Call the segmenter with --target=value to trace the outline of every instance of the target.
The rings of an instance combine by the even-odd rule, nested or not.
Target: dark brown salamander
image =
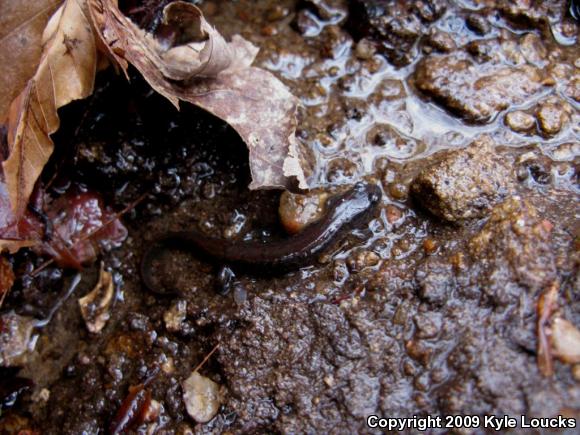
[[[346,192],[329,199],[327,203],[327,213],[317,221],[309,225],[296,235],[282,240],[270,242],[235,242],[207,236],[195,231],[187,231],[170,233],[158,241],[145,253],[141,265],[141,276],[144,283],[150,290],[159,293],[166,293],[155,286],[151,274],[153,261],[162,249],[170,247],[193,249],[201,255],[220,263],[259,273],[271,273],[277,271],[288,271],[302,267],[310,263],[333,242],[343,229],[352,227],[369,216],[381,199],[381,190],[377,185],[359,182]]]

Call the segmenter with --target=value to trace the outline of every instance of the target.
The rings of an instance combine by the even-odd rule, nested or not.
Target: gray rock
[[[476,218],[485,216],[491,208],[511,191],[514,184],[512,171],[508,163],[495,153],[491,140],[487,136],[483,136],[464,149],[442,153],[443,157],[420,172],[411,185],[412,194],[423,206],[436,216],[446,220],[455,222],[463,219]]]

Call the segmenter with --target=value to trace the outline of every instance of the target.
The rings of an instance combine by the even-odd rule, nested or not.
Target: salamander
[[[375,209],[381,198],[381,189],[376,185],[359,182],[346,192],[332,197],[327,201],[325,214],[318,220],[310,224],[296,235],[280,240],[268,242],[236,242],[208,236],[196,231],[171,232],[155,242],[146,252],[141,263],[141,277],[147,288],[158,293],[168,293],[155,285],[152,275],[152,263],[162,250],[171,247],[191,250],[204,258],[242,270],[260,273],[285,272],[300,268],[311,263],[340,236],[344,229],[351,228],[369,217]]]

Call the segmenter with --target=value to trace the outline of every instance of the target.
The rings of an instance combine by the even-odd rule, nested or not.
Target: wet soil
[[[29,429],[52,435],[105,432],[130,389],[154,375],[147,387],[160,409],[158,418],[131,429],[137,433],[367,433],[367,415],[391,416],[477,414],[580,417],[580,385],[576,368],[556,362],[553,377],[542,376],[537,364],[536,303],[541,292],[557,284],[561,316],[580,327],[580,291],[578,278],[580,115],[579,27],[567,14],[566,2],[442,1],[351,0],[299,1],[241,0],[237,2],[199,2],[208,19],[226,36],[239,33],[262,48],[256,64],[275,73],[301,100],[298,137],[313,166],[312,177],[323,191],[333,193],[361,179],[381,185],[384,193],[378,216],[338,240],[331,250],[301,270],[278,276],[240,274],[240,287],[224,296],[215,292],[217,269],[191,252],[173,251],[164,253],[155,275],[176,293],[163,296],[148,292],[137,273],[144,249],[167,231],[194,228],[210,235],[236,240],[272,240],[285,236],[278,217],[280,191],[249,191],[248,151],[232,129],[200,110],[185,105],[179,113],[134,73],[130,84],[110,71],[100,74],[95,95],[62,110],[62,127],[55,139],[58,151],[47,177],[57,173],[49,193],[56,198],[73,185],[101,192],[108,204],[119,211],[146,192],[146,198],[122,218],[130,233],[122,248],[102,252],[102,262],[113,275],[116,294],[107,324],[99,334],[88,333],[76,300],[95,287],[99,264],[83,269],[81,282],[45,327],[34,330],[35,349],[20,362],[21,370],[2,368],[2,379],[16,379],[17,403],[3,404],[0,433]],[[50,266],[33,279],[26,275],[45,260],[25,251],[12,259],[19,280],[1,310],[43,319],[69,286],[75,273]],[[218,347],[199,372],[221,386],[223,397],[219,413],[207,424],[197,424],[186,413],[181,384],[212,349]]]

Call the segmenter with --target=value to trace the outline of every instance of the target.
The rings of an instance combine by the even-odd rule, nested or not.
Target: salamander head
[[[374,184],[370,184],[362,182],[357,182],[353,187],[351,191],[347,192],[344,199],[350,201],[354,200],[363,201],[367,201],[369,206],[373,206],[379,203],[381,199],[382,195],[381,190],[378,185]]]
[[[340,221],[348,221],[356,219],[374,210],[377,204],[380,202],[382,195],[381,189],[376,185],[362,182],[358,182],[349,190],[344,193],[332,198],[328,205],[333,209],[335,215],[340,217]]]

